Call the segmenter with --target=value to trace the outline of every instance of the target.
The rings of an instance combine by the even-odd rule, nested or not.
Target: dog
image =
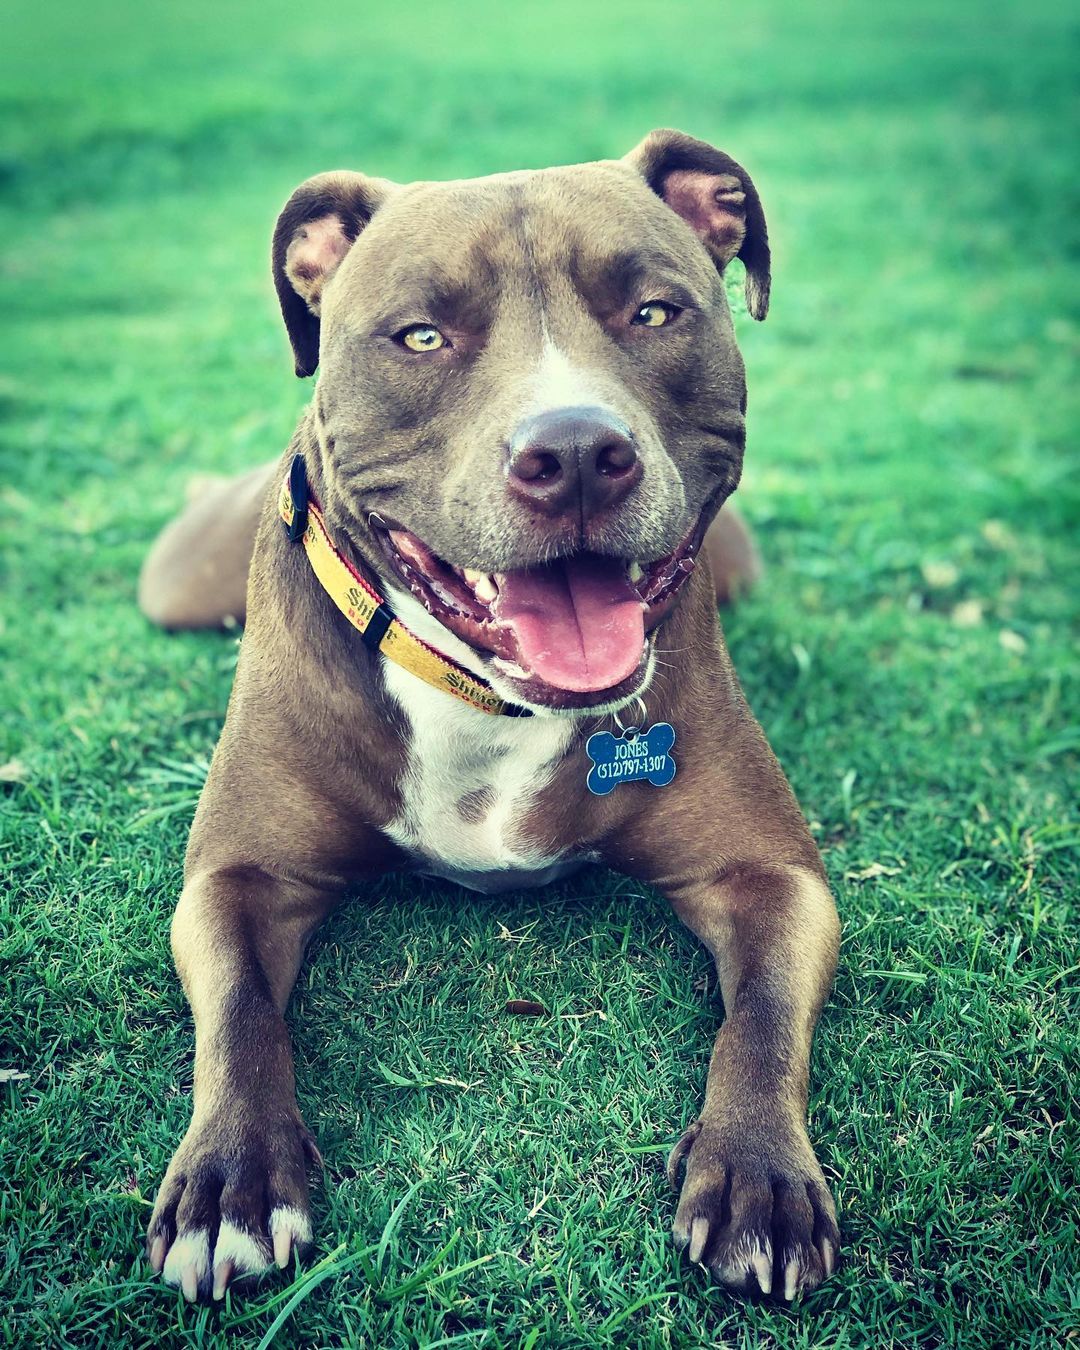
[[[229,1282],[288,1262],[312,1241],[306,1169],[319,1155],[298,1110],[284,1011],[310,936],[346,891],[392,869],[411,869],[485,891],[540,885],[585,864],[601,864],[656,887],[714,958],[725,1008],[700,1113],[671,1152],[675,1241],[730,1290],[795,1298],[833,1273],[840,1242],[833,1203],[806,1131],[810,1038],[835,970],[840,927],[820,857],[790,788],[745,700],[725,648],[715,605],[752,580],[758,566],[750,535],[724,503],[741,478],[746,383],[722,273],[741,258],[748,314],[766,317],[771,260],[761,200],[748,173],[724,152],[675,130],[655,130],[622,159],[450,182],[396,183],[354,172],[328,172],[302,183],[283,208],[272,239],[272,273],[299,376],[320,374],[283,460],[202,492],[154,546],[139,583],[142,610],[166,628],[246,623],[228,714],[191,831],[171,945],[197,1027],[193,1116],[160,1187],[147,1234],[149,1263],[190,1300],[222,1297]]]

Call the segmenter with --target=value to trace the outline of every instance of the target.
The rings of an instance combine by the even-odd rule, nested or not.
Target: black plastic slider
[[[292,461],[289,478],[289,488],[293,509],[293,521],[285,526],[287,535],[290,541],[295,541],[301,538],[307,529],[309,494],[305,460],[301,454],[296,454]]]
[[[369,649],[377,651],[386,633],[395,619],[394,613],[386,603],[382,602],[378,606],[361,635],[362,641]]]

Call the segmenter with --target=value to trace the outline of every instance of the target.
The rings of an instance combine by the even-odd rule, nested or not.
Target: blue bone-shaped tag
[[[587,778],[587,787],[594,795],[605,795],[624,782],[646,780],[656,787],[667,786],[675,776],[676,764],[670,753],[675,741],[674,727],[666,722],[658,722],[646,731],[620,736],[607,732],[594,733],[586,742],[586,751],[593,763]]]

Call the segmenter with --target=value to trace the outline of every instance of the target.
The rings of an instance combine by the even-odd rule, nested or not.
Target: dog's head
[[[355,173],[322,174],[298,187],[278,219],[272,250],[275,281],[300,376],[321,367],[312,408],[326,511],[396,598],[413,595],[448,633],[443,644],[511,701],[554,709],[609,707],[633,697],[650,677],[650,634],[673,608],[709,521],[739,481],[744,443],[745,381],[721,273],[732,257],[743,259],[748,312],[764,319],[769,295],[769,248],[760,200],[747,173],[724,153],[676,131],[654,131],[623,160],[505,174],[469,181],[401,185]]]

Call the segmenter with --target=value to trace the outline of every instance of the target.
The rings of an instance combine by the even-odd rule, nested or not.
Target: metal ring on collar
[[[612,712],[613,719],[620,732],[625,736],[636,736],[644,725],[647,715],[647,710],[643,698],[639,695],[634,699],[640,714],[640,722],[629,726],[624,725],[617,710]]]

